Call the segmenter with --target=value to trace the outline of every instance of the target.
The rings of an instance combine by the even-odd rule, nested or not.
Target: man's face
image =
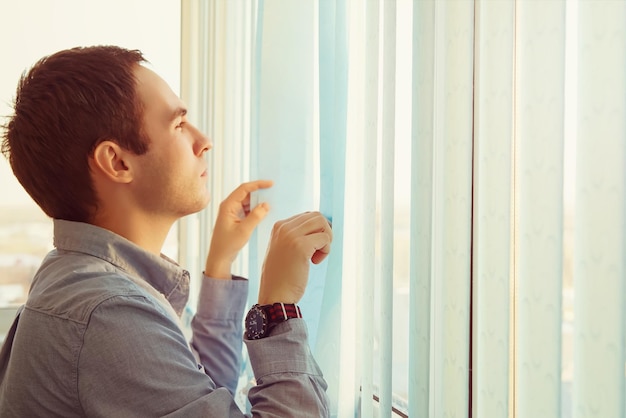
[[[209,203],[209,194],[207,188],[207,164],[203,154],[213,146],[208,138],[187,121],[185,104],[176,96],[164,80],[152,71],[142,66],[137,66],[135,73],[137,81],[137,92],[143,105],[143,128],[149,142],[149,148],[146,153],[136,158],[136,168],[132,184],[135,189],[138,204],[150,216],[163,216],[174,220],[202,209]]]

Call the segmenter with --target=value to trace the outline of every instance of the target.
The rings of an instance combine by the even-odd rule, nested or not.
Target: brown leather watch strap
[[[275,304],[263,306],[268,314],[270,323],[275,323],[284,321],[288,319],[295,318],[302,318],[302,314],[299,306],[294,304],[274,303]]]

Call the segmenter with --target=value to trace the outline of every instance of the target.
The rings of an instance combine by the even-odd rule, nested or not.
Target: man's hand
[[[274,226],[262,272],[258,303],[264,305],[278,302],[289,303],[297,303],[303,295],[308,281],[309,263],[319,264],[328,256],[332,239],[332,229],[325,217],[318,212],[307,212],[276,223]]]
[[[213,232],[209,251],[204,272],[207,276],[220,279],[231,279],[231,266],[239,252],[248,241],[254,229],[265,217],[269,210],[269,206],[263,202],[250,211],[250,193],[262,189],[272,187],[272,182],[267,180],[259,180],[242,184],[236,189],[221,203]]]

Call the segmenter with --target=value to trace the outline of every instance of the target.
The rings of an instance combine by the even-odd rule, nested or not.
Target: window
[[[372,415],[369,398],[389,399],[390,384],[377,384],[407,342],[394,330],[390,354],[384,323],[405,328],[396,318],[403,318],[402,298],[408,298],[408,412],[416,416],[569,416],[572,410],[605,405],[599,392],[608,386],[587,384],[611,377],[610,409],[623,404],[623,333],[625,317],[617,296],[623,294],[623,228],[608,227],[623,224],[624,187],[622,175],[608,176],[603,167],[622,173],[623,129],[615,115],[623,115],[624,105],[611,91],[623,91],[623,31],[624,5],[615,1],[592,2],[320,1],[305,12],[324,28],[304,35],[293,22],[311,24],[284,2],[260,2],[242,15],[234,6],[218,6],[208,15],[237,29],[218,32],[216,44],[239,56],[251,73],[252,86],[269,72],[259,71],[259,53],[274,56],[273,75],[302,71],[302,60],[294,61],[287,47],[280,56],[262,41],[268,33],[276,40],[281,29],[312,53],[320,95],[330,94],[318,104],[320,131],[330,108],[336,165],[320,169],[320,193],[329,192],[323,177],[331,173],[343,199],[339,219],[334,218],[343,274],[325,283],[324,296],[333,295],[332,303],[323,303],[315,354],[326,373],[334,412],[339,416]],[[396,62],[395,81],[399,98],[411,93],[411,164],[407,173],[401,114],[408,105],[396,98],[394,185],[411,175],[409,253],[405,255],[402,190],[394,196],[394,227],[380,226],[391,218],[382,208],[390,199],[385,151],[389,144],[384,113],[389,107],[389,62]],[[225,110],[231,115],[251,109],[250,157],[271,160],[280,149],[280,140],[262,149],[256,141],[257,93],[252,87],[252,102],[236,101],[242,108]],[[393,274],[380,272],[381,256],[392,242],[396,258]],[[393,289],[393,317],[383,305],[384,280],[392,276],[397,280]],[[387,29],[395,25],[397,61],[388,58]],[[575,32],[567,16],[577,4],[584,23]],[[306,82],[285,93],[279,79],[272,94],[297,94],[312,87]],[[315,106],[274,110],[285,119],[305,109],[314,116]],[[205,69],[211,76],[228,75],[228,64]],[[566,44],[594,59],[571,59]],[[404,295],[401,277],[409,265],[409,293]],[[412,43],[404,43],[407,15],[412,25]],[[604,353],[600,374],[592,370],[598,353]],[[585,94],[586,100],[575,100],[566,84]],[[324,166],[324,132],[320,132],[320,167]],[[573,71],[584,69],[585,77],[571,83]],[[570,190],[575,190],[576,212],[572,218]],[[261,255],[250,259],[251,278]],[[395,24],[388,20],[393,4],[397,9]],[[411,71],[411,85],[401,80],[405,71]],[[277,19],[265,26],[265,13]],[[379,238],[392,228],[393,239]],[[611,279],[593,280],[592,272]],[[404,381],[402,370],[391,375]],[[410,70],[405,57],[412,54]],[[600,231],[610,240],[602,243]],[[301,189],[313,190],[306,181]],[[591,138],[602,143],[596,149]],[[392,382],[392,391],[401,394]]]
[[[125,0],[84,2],[76,0],[67,0],[52,2],[41,0],[12,1],[0,4],[0,38],[5,39],[3,64],[0,69],[0,115],[9,115],[18,80],[22,72],[35,63],[39,58],[65,48],[98,44],[113,44],[141,50],[159,73],[170,85],[175,92],[180,88],[180,5],[178,1]],[[13,175],[6,159],[0,157],[0,187],[4,196],[0,202],[0,341],[11,322],[16,307],[25,301],[32,277],[47,252],[52,249],[52,223],[24,191]],[[163,252],[174,258],[178,258],[177,229],[173,227]],[[115,30],[111,31],[111,22],[115,22]]]
[[[130,34],[89,35],[99,29],[90,19],[69,18],[65,27],[77,38],[51,39],[49,22],[26,22],[32,1],[0,6],[0,33],[8,40],[24,28],[42,27],[42,39],[24,36],[33,45],[9,44],[10,65],[0,68],[0,100],[8,103],[20,71],[40,56],[73,43],[111,42],[141,48],[176,91],[180,77],[182,97],[190,106],[190,118],[214,139],[215,148],[209,153],[213,207],[180,221],[180,260],[199,278],[218,200],[242,181],[268,175],[285,182],[259,198],[273,204],[278,218],[315,208],[332,217],[336,245],[327,264],[313,268],[306,315],[312,335],[312,348],[327,378],[333,416],[404,416],[573,416],[575,410],[609,417],[623,413],[626,315],[623,308],[625,208],[623,94],[626,84],[624,65],[626,4],[612,1],[394,1],[322,0],[295,4],[292,0],[156,3],[149,0],[90,4],[68,1],[40,4],[56,16],[104,13],[105,8],[125,7],[143,14],[125,22]],[[10,199],[0,202],[0,238],[0,278],[0,307],[21,302],[37,262],[49,248],[51,225],[29,201],[1,161],[0,180]],[[272,221],[271,216],[259,229],[239,259],[237,271],[251,278],[250,304],[256,296],[255,287]],[[243,406],[251,374],[243,373],[237,398]],[[182,25],[161,26],[162,19],[178,18],[182,5]],[[181,74],[168,64],[181,53]],[[178,242],[173,234],[171,251],[176,252]],[[136,32],[137,21],[147,28]]]

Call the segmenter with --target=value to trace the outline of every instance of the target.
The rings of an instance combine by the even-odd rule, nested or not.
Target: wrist
[[[262,306],[267,305],[272,305],[277,303],[292,304],[296,304],[299,302],[299,298],[297,298],[290,294],[286,293],[275,293],[265,294],[262,292],[260,292],[258,298],[257,303]]]
[[[232,278],[232,262],[225,261],[217,262],[207,260],[205,267],[204,274],[208,277],[219,279],[223,279],[227,280]]]

